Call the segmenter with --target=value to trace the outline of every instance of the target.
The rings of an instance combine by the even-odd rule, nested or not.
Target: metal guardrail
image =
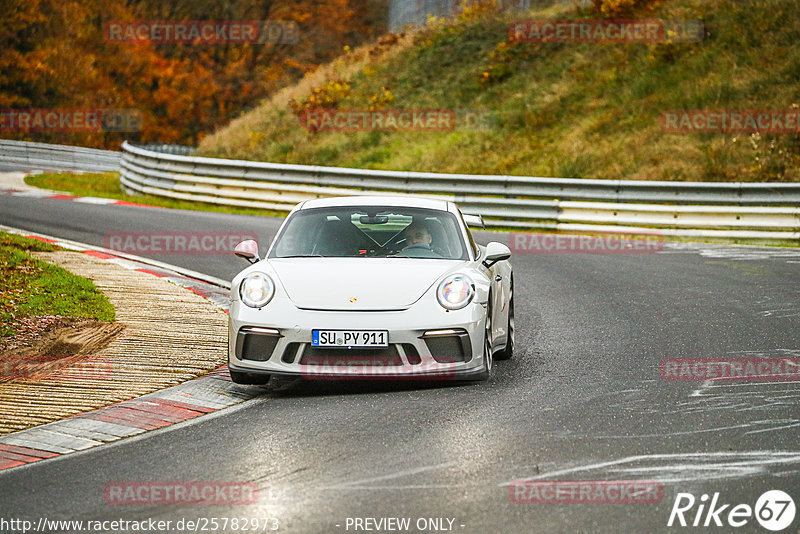
[[[120,169],[121,152],[71,146],[0,139],[0,170],[56,170],[79,171],[116,171]]]
[[[463,211],[482,215],[489,227],[608,233],[659,233],[666,236],[709,237],[800,242],[800,183],[727,183],[661,182],[448,174],[369,170],[269,163],[197,157],[156,151],[124,143],[121,152],[40,143],[0,140],[0,170],[68,170],[97,171],[120,170],[122,184],[128,191],[193,201],[287,212],[297,203],[308,199],[340,195],[365,194],[406,194],[451,200],[459,204]]]
[[[282,164],[162,154],[123,143],[121,185],[133,192],[225,205],[287,211],[300,201],[328,196],[360,194],[406,194],[453,200],[463,211],[483,215],[487,226],[588,232],[651,233],[656,229],[662,235],[775,240],[800,240],[800,183],[732,183],[596,180],[384,171]]]

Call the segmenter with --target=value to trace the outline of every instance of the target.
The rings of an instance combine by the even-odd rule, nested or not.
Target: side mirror
[[[475,227],[485,229],[485,224],[483,220],[481,215],[467,214],[463,214],[464,222],[470,227]]]
[[[237,244],[234,250],[234,254],[239,257],[246,259],[251,264],[255,263],[259,261],[258,250],[258,243],[254,240],[246,240]]]
[[[508,259],[511,257],[511,251],[505,244],[497,242],[490,242],[486,247],[485,257],[482,263],[484,266],[488,268],[500,261]]]

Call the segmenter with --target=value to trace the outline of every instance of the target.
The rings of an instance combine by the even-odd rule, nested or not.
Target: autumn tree
[[[225,2],[194,0],[137,0],[121,1],[85,0],[3,0],[4,15],[0,22],[0,108],[103,108],[140,110],[144,122],[139,133],[28,133],[0,132],[5,137],[118,148],[122,139],[145,141],[196,144],[201,136],[224,124],[278,88],[297,79],[310,70],[340,54],[344,45],[356,45],[385,31],[386,0],[232,0]],[[241,20],[278,21],[296,24],[299,31],[297,42],[196,44],[114,42],[106,38],[102,28],[111,21],[185,21],[190,20],[235,21]]]

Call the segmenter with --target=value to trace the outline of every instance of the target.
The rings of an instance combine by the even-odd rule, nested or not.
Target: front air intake
[[[433,359],[438,363],[447,363],[466,362],[471,359],[471,352],[468,333],[462,329],[454,330],[427,331],[422,337]]]
[[[240,330],[236,340],[235,352],[238,359],[242,360],[257,361],[266,361],[270,359],[281,336],[278,330],[265,329],[254,327],[245,327]]]

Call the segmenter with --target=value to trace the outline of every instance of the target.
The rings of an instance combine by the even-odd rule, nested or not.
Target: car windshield
[[[404,207],[378,207],[348,206],[341,207],[317,208],[297,211],[289,219],[271,249],[269,258],[308,257],[368,257],[417,258],[463,260],[468,259],[467,251],[456,217],[451,213],[439,210]]]

